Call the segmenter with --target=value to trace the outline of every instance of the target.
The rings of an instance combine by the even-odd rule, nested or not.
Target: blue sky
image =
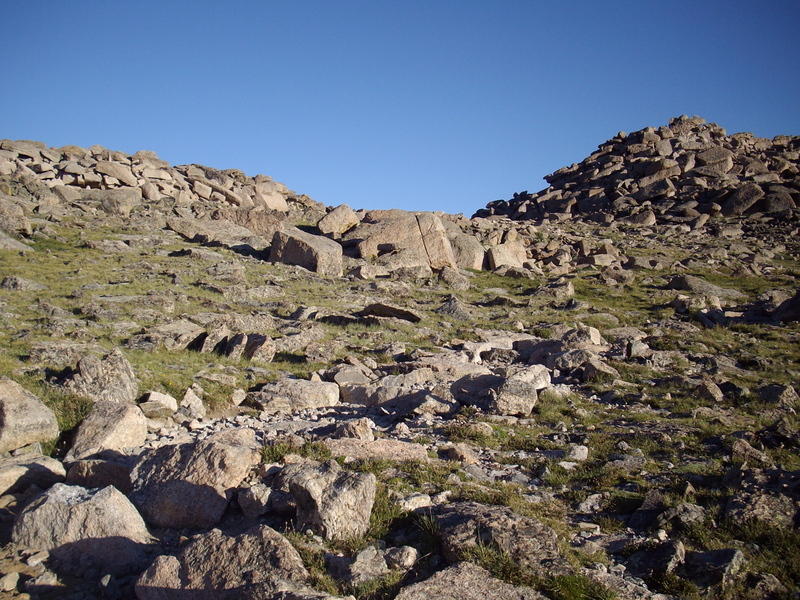
[[[194,163],[266,174],[331,206],[344,202],[356,208],[396,208],[471,213],[492,200],[545,187],[544,174],[581,159],[616,132],[663,124],[678,114],[698,114],[734,131],[751,131],[758,135],[800,134],[800,1],[718,2],[451,0],[326,0],[283,2],[138,1],[7,2],[1,24],[0,137],[41,140],[53,146],[98,144],[129,152],[149,148],[171,163]]]

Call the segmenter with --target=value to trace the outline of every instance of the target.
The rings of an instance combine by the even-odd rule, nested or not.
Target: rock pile
[[[800,231],[795,220],[797,139],[758,140],[680,118],[668,127],[616,138],[584,165],[553,174],[553,196],[517,198],[514,218],[326,208],[267,179],[193,165],[171,167],[150,153],[122,154],[96,147],[51,149],[34,142],[0,142],[0,541],[0,596],[14,598],[339,600],[441,598],[787,599],[800,584],[792,557],[799,554],[800,491],[798,263]],[[545,219],[528,221],[538,199]]]
[[[723,128],[700,118],[680,116],[671,120],[667,126],[651,127],[629,134],[622,132],[599,146],[598,150],[579,163],[562,168],[544,177],[550,187],[534,194],[516,194],[514,199],[494,201],[474,214],[479,217],[502,215],[517,220],[534,220],[549,217],[562,219],[581,218],[607,223],[617,220],[634,225],[651,226],[657,223],[687,223],[694,227],[700,226],[712,217],[773,214],[785,216],[795,211],[800,201],[800,136],[778,136],[770,140],[743,133],[728,136]]]

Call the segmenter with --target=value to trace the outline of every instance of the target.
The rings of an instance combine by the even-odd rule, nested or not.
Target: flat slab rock
[[[389,439],[367,440],[352,438],[340,438],[338,439],[326,439],[322,442],[329,448],[333,456],[339,456],[348,457],[360,460],[381,459],[400,461],[411,460],[415,461],[428,462],[429,458],[425,447],[415,443]]]
[[[20,456],[0,459],[0,495],[26,490],[30,485],[35,485],[41,489],[45,489],[56,483],[64,480],[66,473],[64,466],[58,460],[45,456],[33,454],[27,454]]]
[[[199,442],[164,446],[155,450],[144,452],[131,472],[132,489],[131,498],[149,523],[160,527],[183,528],[210,528],[219,522],[235,490],[260,459],[260,449],[252,429],[245,428],[227,430],[214,434]]]
[[[534,570],[544,570],[551,574],[569,570],[566,561],[561,555],[555,530],[531,517],[520,516],[507,507],[485,505],[474,502],[456,502],[434,508],[430,513],[435,519],[440,532],[443,553],[448,562],[458,562],[464,551],[482,545],[494,546],[506,552],[516,561]],[[427,514],[430,509],[422,509]]]
[[[435,574],[428,579],[405,588],[396,596],[396,600],[427,600],[432,599],[445,600],[546,600],[546,597],[530,587],[517,587],[494,578],[487,570],[466,561],[447,568]]]

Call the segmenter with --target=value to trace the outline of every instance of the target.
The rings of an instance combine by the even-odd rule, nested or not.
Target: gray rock
[[[369,522],[376,491],[376,477],[370,473],[354,473],[343,470],[335,460],[324,463],[311,462],[291,464],[281,473],[281,479],[297,502],[297,527],[300,531],[311,530],[327,539],[345,539],[357,537],[365,534],[369,526]]]
[[[135,583],[136,595],[139,600],[170,600],[176,597],[201,600],[237,600],[244,597],[261,598],[291,598],[296,596],[271,594],[278,586],[278,579],[301,582],[309,576],[300,556],[288,540],[269,527],[261,525],[252,528],[237,536],[229,536],[216,529],[195,538],[180,550],[176,556],[159,555]],[[258,592],[268,594],[261,597]]]
[[[360,221],[359,217],[347,204],[343,204],[336,207],[329,212],[316,224],[321,233],[326,234],[340,235],[357,225]]]
[[[334,383],[287,378],[271,383],[264,384],[259,391],[248,393],[246,403],[255,406],[268,413],[290,413],[306,409],[334,406],[339,403],[339,386]]]
[[[124,403],[133,403],[138,395],[138,383],[132,367],[120,350],[116,349],[102,357],[88,355],[79,360],[74,370],[67,374],[63,383],[64,388],[71,393],[88,398],[96,402],[105,401]]]
[[[45,550],[64,564],[84,564],[88,560],[105,572],[120,573],[135,572],[141,568],[146,557],[145,546],[152,541],[143,520],[134,507],[123,494],[111,486],[97,490],[89,490],[79,487],[57,483],[46,492],[35,499],[18,515],[12,530],[12,540],[19,546],[37,550]]]
[[[156,419],[163,419],[171,417],[178,409],[178,403],[176,399],[170,395],[154,391],[149,391],[143,402],[139,403],[139,408],[147,418]]]
[[[120,451],[127,448],[135,448],[143,444],[147,435],[147,419],[140,409],[136,405],[105,401],[100,401],[95,404],[79,426],[72,446],[65,459],[69,462],[96,454],[105,450],[116,450]]]
[[[531,517],[522,517],[505,507],[484,505],[474,502],[456,502],[428,509],[419,509],[433,518],[440,534],[443,554],[448,561],[457,562],[466,550],[482,545],[494,547],[509,554],[513,560],[535,571],[545,570],[551,574],[567,569],[566,562],[560,552],[557,535],[550,527]]]
[[[745,183],[734,192],[725,202],[722,207],[722,213],[727,216],[741,215],[745,213],[765,196],[761,187],[754,183]]]
[[[8,452],[36,442],[47,442],[56,439],[59,434],[58,425],[54,413],[47,407],[34,395],[12,380],[7,378],[0,378],[0,452]]]
[[[503,415],[529,416],[538,401],[538,391],[550,386],[550,374],[547,368],[541,365],[532,365],[512,372],[506,379],[498,391],[492,405],[493,412]]]
[[[467,562],[462,562],[440,571],[424,581],[403,588],[397,596],[396,600],[508,600],[546,600],[544,596],[532,588],[526,587],[517,587],[494,578],[488,571],[474,564]]]
[[[131,473],[132,488],[131,499],[140,509],[146,520],[156,526],[178,528],[209,528],[219,522],[234,492],[251,470],[260,461],[260,451],[252,429],[231,429],[214,434],[199,442],[167,446],[143,452]]]
[[[45,489],[65,479],[66,472],[62,463],[55,459],[46,456],[25,454],[25,455],[0,459],[0,496],[25,490],[34,485],[41,489]]]

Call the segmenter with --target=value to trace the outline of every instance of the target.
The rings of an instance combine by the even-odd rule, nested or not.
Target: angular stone
[[[486,253],[484,248],[480,241],[474,236],[464,234],[460,234],[450,238],[451,246],[454,254],[457,267],[463,269],[482,270]]]
[[[54,413],[47,407],[34,395],[12,380],[7,378],[0,378],[0,452],[8,452],[36,442],[47,442],[56,439],[60,433]]]
[[[354,473],[343,470],[336,461],[331,460],[325,463],[311,462],[291,464],[283,469],[281,479],[297,502],[297,529],[301,531],[309,529],[328,539],[348,539],[364,535],[369,527],[369,523],[376,490],[376,477],[370,473]]]
[[[322,441],[328,448],[333,456],[339,456],[362,460],[379,460],[418,461],[425,462],[429,460],[425,446],[419,444],[390,439],[379,439],[373,440],[349,438],[343,438],[333,439],[327,438]]]
[[[499,245],[491,246],[486,253],[490,268],[493,270],[503,266],[514,267],[521,268],[527,259],[527,254],[524,246],[518,241],[511,241]]]
[[[498,391],[492,404],[492,410],[498,414],[526,416],[530,415],[538,400],[538,391],[550,386],[550,374],[548,369],[542,365],[533,365],[515,371],[508,376]]]
[[[0,496],[19,491],[24,491],[30,486],[35,485],[41,489],[45,489],[56,483],[64,480],[66,472],[62,463],[55,459],[46,456],[26,455],[7,458],[0,458]]]
[[[87,488],[101,488],[111,485],[127,495],[131,489],[130,473],[136,457],[128,456],[121,457],[116,455],[107,459],[101,458],[79,460],[71,464],[67,473],[66,482],[71,485],[75,485]]]
[[[444,556],[451,563],[459,561],[464,552],[482,545],[496,548],[509,554],[514,561],[535,571],[553,574],[567,569],[567,562],[561,555],[556,534],[550,527],[531,517],[523,517],[504,507],[486,505],[474,502],[455,502],[428,509],[421,509],[423,515],[430,513],[438,528]]]
[[[79,487],[57,483],[46,492],[35,499],[18,515],[12,530],[12,539],[17,545],[35,550],[45,550],[64,564],[85,565],[88,560],[104,572],[119,573],[135,572],[141,569],[146,558],[145,547],[151,540],[144,522],[134,507],[120,491],[110,486],[97,490],[89,490]]]
[[[116,179],[125,185],[130,186],[138,186],[138,180],[133,174],[129,166],[114,162],[106,161],[99,161],[94,168],[99,173],[107,175]]]
[[[119,451],[128,448],[135,448],[143,444],[147,435],[147,419],[139,408],[135,405],[106,401],[100,401],[95,404],[79,426],[72,446],[65,459],[70,461],[87,457],[101,452],[105,450],[115,450]]]
[[[722,214],[726,216],[734,216],[744,214],[760,200],[764,197],[764,193],[761,187],[754,183],[745,183],[736,190],[722,205]]]
[[[342,204],[332,210],[318,221],[317,226],[321,233],[326,234],[340,235],[357,225],[360,221],[359,217],[347,204]]]
[[[126,188],[103,190],[86,189],[81,191],[80,202],[89,202],[93,204],[97,204],[103,211],[110,215],[123,217],[125,218],[129,217],[133,209],[141,204],[142,200],[142,190],[136,186],[130,188]]]
[[[327,238],[310,234],[293,227],[289,227],[275,233],[272,242],[270,254],[270,261],[300,266],[323,276],[338,277],[342,276],[342,249],[339,244]]]
[[[143,452],[131,473],[132,487],[131,499],[140,509],[146,520],[156,526],[178,528],[209,528],[219,522],[235,490],[260,459],[260,451],[252,429],[230,429],[212,435],[199,442],[167,446]]]
[[[391,318],[395,318],[408,321],[412,323],[418,323],[423,319],[414,312],[403,308],[383,303],[374,303],[367,306],[362,310],[358,312],[358,316],[374,316]]]
[[[470,562],[461,562],[438,572],[426,580],[403,588],[397,596],[395,600],[545,600],[546,597],[532,588],[526,587],[517,587],[495,578],[486,570]]]
[[[430,213],[417,213],[416,217],[419,230],[421,234],[423,247],[427,256],[430,267],[436,270],[448,267],[455,268],[457,265],[453,251],[445,229],[439,217]]]
[[[178,409],[178,403],[176,399],[170,395],[154,391],[150,391],[146,396],[144,401],[139,404],[139,408],[147,418],[156,419],[163,419],[171,417]]]
[[[264,384],[259,391],[248,393],[246,402],[259,408],[268,413],[289,413],[311,408],[319,408],[338,405],[339,401],[339,386],[334,383],[286,378],[272,383]]]
[[[298,553],[286,538],[266,525],[260,525],[252,528],[237,536],[229,536],[216,529],[195,538],[180,550],[176,556],[159,555],[136,583],[136,595],[139,600],[168,600],[176,598],[196,599],[235,600],[242,598],[243,593],[271,592],[276,577],[296,581],[306,580],[308,574]],[[297,597],[267,594],[263,598],[295,598]]]
[[[85,397],[97,402],[106,401],[124,403],[134,403],[138,393],[138,382],[130,364],[123,354],[117,348],[110,353],[102,357],[89,354],[79,360],[75,369],[68,374],[63,384],[66,390],[77,395]]]

